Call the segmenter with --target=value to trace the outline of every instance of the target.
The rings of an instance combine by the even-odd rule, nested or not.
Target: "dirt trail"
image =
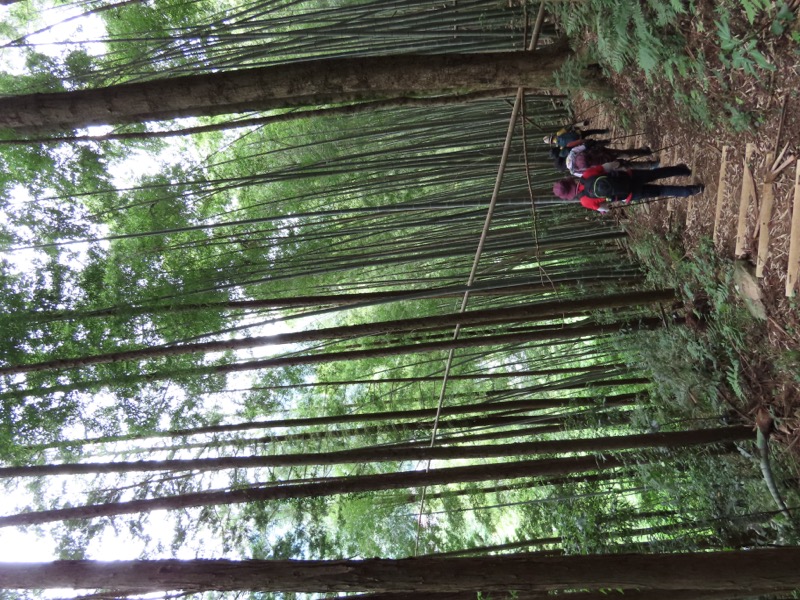
[[[680,235],[689,257],[703,238],[712,238],[718,255],[726,259],[743,259],[753,276],[739,285],[743,293],[759,298],[764,310],[764,326],[769,344],[780,351],[800,352],[800,291],[796,273],[800,262],[797,256],[789,257],[790,250],[800,252],[800,163],[800,101],[787,94],[774,105],[770,118],[757,133],[716,137],[682,121],[682,115],[668,106],[654,121],[640,115],[637,122],[625,129],[612,119],[619,109],[611,104],[577,100],[573,103],[577,119],[590,119],[593,127],[609,127],[617,147],[646,145],[658,151],[663,166],[686,163],[693,169],[692,181],[706,184],[705,193],[686,199],[674,199],[625,208],[626,227],[633,232]],[[800,460],[800,398],[797,384],[784,389],[772,389],[754,402],[751,413],[763,407],[785,416],[779,437]],[[787,279],[792,282],[793,297],[788,296]],[[766,392],[771,382],[760,382]],[[793,205],[797,207],[793,232]]]

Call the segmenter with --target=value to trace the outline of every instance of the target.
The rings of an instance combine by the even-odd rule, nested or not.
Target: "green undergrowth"
[[[721,126],[735,132],[759,126],[763,115],[740,90],[742,78],[751,78],[765,87],[776,69],[774,52],[778,46],[788,44],[796,47],[800,41],[800,25],[794,13],[785,2],[766,0],[728,0],[712,3],[701,0],[645,0],[637,2],[622,0],[587,0],[583,2],[553,3],[552,12],[562,32],[570,38],[579,55],[559,73],[559,85],[571,90],[583,89],[585,82],[585,66],[597,63],[610,77],[621,76],[630,79],[629,101],[644,111],[648,108],[639,104],[652,103],[649,109],[660,110],[666,96],[697,124],[712,130]]]
[[[736,290],[736,263],[718,257],[710,239],[703,239],[699,247],[687,253],[679,237],[650,236],[633,239],[628,246],[643,264],[651,285],[676,289],[678,298],[673,305],[661,307],[666,326],[660,329],[629,334],[619,342],[630,365],[645,369],[654,382],[650,398],[639,410],[640,426],[653,430],[676,428],[700,428],[753,422],[756,410],[767,409],[774,413],[782,406],[779,396],[786,393],[786,385],[796,384],[800,367],[797,357],[774,348],[767,340],[765,322],[752,314]],[[679,507],[691,504],[699,521],[707,520],[722,539],[737,543],[745,536],[753,536],[753,544],[797,542],[797,527],[777,512],[760,470],[754,429],[752,440],[735,444],[726,450],[682,452],[678,458],[680,478],[660,472],[657,462],[642,467],[644,478]],[[791,507],[800,506],[795,465],[784,448],[775,447],[772,452],[772,466],[785,501]]]
[[[684,414],[719,413],[750,409],[758,402],[769,402],[767,383],[797,380],[797,361],[792,352],[778,350],[767,340],[765,323],[747,304],[737,290],[736,263],[718,256],[711,241],[706,238],[689,255],[677,237],[650,236],[631,241],[630,248],[646,267],[648,280],[657,286],[668,286],[677,290],[679,298],[673,306],[663,308],[667,325],[663,330],[642,333],[646,364],[657,378],[658,393]]]

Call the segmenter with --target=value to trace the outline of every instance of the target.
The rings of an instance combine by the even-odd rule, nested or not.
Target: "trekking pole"
[[[619,140],[634,137],[636,137],[643,134],[641,133],[636,133],[634,134],[629,134],[621,136],[617,136],[613,138],[611,138],[611,141]]]
[[[679,142],[675,142],[673,143],[653,150],[653,154],[665,151],[666,150],[670,149],[679,145],[681,143]]]

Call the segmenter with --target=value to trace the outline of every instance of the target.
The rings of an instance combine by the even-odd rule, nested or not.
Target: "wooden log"
[[[773,181],[770,175],[770,168],[774,161],[774,153],[770,153],[766,158],[765,163],[766,166],[764,175],[765,179],[762,185],[761,204],[759,215],[758,250],[757,249],[756,277],[763,277],[763,273],[768,256],[768,249],[770,238],[769,224],[771,219],[774,200],[774,188]]]
[[[754,195],[755,190],[753,176],[750,167],[750,161],[755,150],[755,144],[749,142],[746,146],[743,168],[743,178],[740,198],[736,239],[735,256],[739,257],[744,254],[746,240],[747,218],[747,214],[750,202]]]
[[[787,269],[786,290],[786,297],[792,297],[795,295],[800,271],[800,163],[796,168],[791,227],[790,243]]]
[[[727,159],[729,148],[729,146],[724,146],[722,150],[722,154],[718,182],[717,194],[713,232],[713,239],[715,246],[719,238],[719,223],[720,223],[726,188],[726,182],[725,178],[727,167]]]

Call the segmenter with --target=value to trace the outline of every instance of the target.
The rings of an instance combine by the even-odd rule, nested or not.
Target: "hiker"
[[[639,149],[635,148],[623,149],[610,148],[600,145],[590,144],[591,140],[585,140],[582,144],[572,149],[566,157],[561,156],[557,148],[550,149],[550,154],[555,169],[561,171],[567,171],[578,178],[587,168],[611,162],[616,160],[621,167],[639,170],[647,170],[659,167],[660,163],[657,158],[644,161],[634,161],[620,158],[624,156],[631,157],[646,156],[652,152],[648,147]]]
[[[562,128],[554,134],[544,136],[543,140],[545,144],[555,146],[558,150],[559,156],[566,157],[569,153],[570,149],[580,144],[591,136],[609,133],[609,129],[583,129],[579,124],[574,124]],[[609,143],[609,140],[596,140],[596,143],[603,144]],[[588,121],[584,121],[583,124],[588,124]]]
[[[609,212],[609,202],[621,201],[627,204],[651,198],[672,197],[686,197],[703,192],[705,185],[699,184],[686,186],[651,184],[656,180],[669,177],[688,176],[692,173],[688,166],[684,164],[647,170],[620,169],[619,163],[616,161],[588,168],[579,179],[568,178],[557,181],[553,187],[553,194],[564,200],[578,199],[585,208],[604,213]]]
[[[639,169],[653,169],[661,166],[656,157],[645,161],[634,161],[623,159],[632,157],[647,156],[653,153],[649,147],[621,149],[609,148],[601,144],[597,144],[590,140],[584,140],[581,144],[572,148],[564,161],[564,166],[573,176],[580,177],[586,169],[617,160],[622,168]]]

